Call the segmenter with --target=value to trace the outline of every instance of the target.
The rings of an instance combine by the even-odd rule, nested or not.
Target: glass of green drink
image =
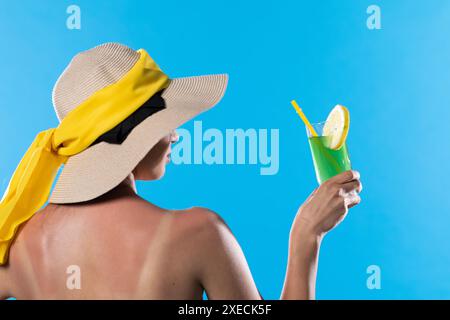
[[[323,135],[323,129],[326,122],[321,122],[319,123],[311,124],[318,136],[314,136],[306,126],[306,128],[316,175],[319,184],[321,184],[330,178],[338,174],[351,169],[351,165],[347,148],[345,141],[340,148],[336,150],[330,148],[331,137]]]

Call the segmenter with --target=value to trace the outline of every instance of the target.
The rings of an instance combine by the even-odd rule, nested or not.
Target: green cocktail
[[[335,150],[329,148],[331,137],[327,136],[309,136],[308,139],[312,155],[315,170],[317,179],[320,184],[332,177],[338,174],[351,169],[351,165],[346,144],[344,143],[339,149]]]
[[[346,144],[346,140],[350,123],[350,116],[347,108],[339,104],[334,107],[329,114],[325,122],[311,124],[295,100],[292,100],[291,103],[302,120],[305,124],[317,179],[320,185],[330,178],[343,172],[351,169],[351,166]]]

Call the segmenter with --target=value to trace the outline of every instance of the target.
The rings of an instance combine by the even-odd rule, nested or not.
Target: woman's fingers
[[[362,185],[360,181],[361,180],[354,180],[349,182],[348,182],[341,185],[341,187],[345,193],[348,193],[354,190],[358,193],[360,193],[362,190]]]
[[[331,184],[336,183],[340,184],[344,184],[353,180],[359,180],[360,176],[359,172],[354,170],[349,170],[344,172],[343,172],[333,177],[326,181],[327,182],[328,182]]]
[[[348,208],[351,208],[356,205],[360,203],[361,199],[359,195],[355,192],[354,191],[346,194],[344,198],[345,203]]]

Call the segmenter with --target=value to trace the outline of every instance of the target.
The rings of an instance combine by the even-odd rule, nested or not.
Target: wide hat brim
[[[58,204],[84,202],[94,199],[106,193],[121,183],[134,169],[158,141],[170,132],[201,113],[213,107],[220,101],[224,94],[228,83],[228,75],[224,74],[199,76],[172,79],[162,95],[167,105],[164,109],[150,116],[133,129],[122,144],[112,144],[105,142],[100,142],[69,158],[61,171],[48,202]]]

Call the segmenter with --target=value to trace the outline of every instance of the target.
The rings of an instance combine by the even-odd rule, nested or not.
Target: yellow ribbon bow
[[[91,145],[99,136],[115,127],[140,107],[157,92],[167,87],[170,81],[167,75],[162,71],[145,50],[139,49],[140,57],[133,67],[117,82],[96,92],[73,110],[64,118],[57,128],[52,128],[39,133],[21,160],[12,177],[0,203],[0,265],[7,262],[9,249],[20,225],[29,220],[47,201],[54,179],[59,168],[71,156],[81,152]]]

